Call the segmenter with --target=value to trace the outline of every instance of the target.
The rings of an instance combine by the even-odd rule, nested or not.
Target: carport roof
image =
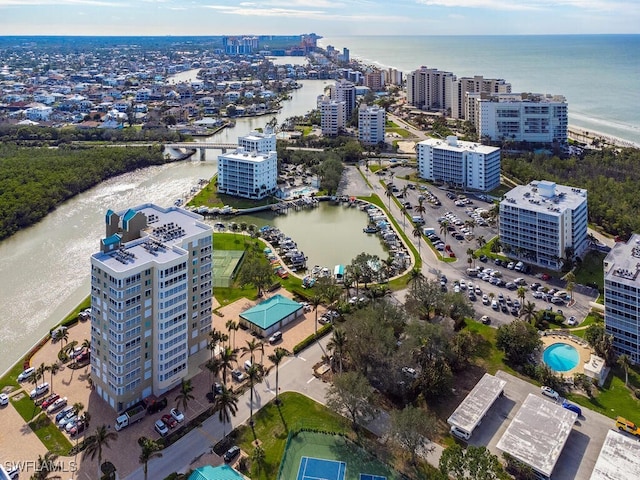
[[[529,394],[498,443],[497,448],[511,455],[545,476],[549,478],[572,430],[572,426],[577,418],[577,414],[564,408],[560,404],[533,394]]]
[[[301,304],[279,294],[264,301],[240,314],[240,317],[250,322],[264,330],[268,329],[293,313],[303,308]]]
[[[502,393],[507,382],[505,380],[499,379],[487,373],[486,373],[474,387],[460,404],[447,421],[450,425],[458,427],[470,433],[472,433],[475,428],[482,419],[498,397]]]
[[[609,430],[606,437],[593,471],[590,480],[635,480],[640,478],[640,443],[636,440],[614,430]]]

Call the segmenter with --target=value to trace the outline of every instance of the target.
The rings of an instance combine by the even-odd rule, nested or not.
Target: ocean
[[[570,125],[592,132],[597,132],[640,144],[640,35],[541,35],[537,36],[360,36],[326,37],[319,41],[321,46],[331,45],[340,50],[344,47],[349,48],[351,58],[383,68],[392,67],[407,73],[423,66],[451,72],[460,77],[465,76],[482,75],[486,78],[501,78],[511,83],[513,92],[529,92],[565,95],[569,108]]]

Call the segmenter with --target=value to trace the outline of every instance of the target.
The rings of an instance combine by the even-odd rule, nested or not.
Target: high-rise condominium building
[[[563,144],[567,142],[568,115],[568,108],[565,97],[561,96],[522,93],[516,94],[501,94],[467,93],[466,119],[474,124],[479,138],[487,137],[495,141],[509,140],[539,143],[550,143],[557,142]]]
[[[424,110],[441,111],[446,112],[451,106],[451,95],[452,81],[455,77],[454,73],[441,71],[423,66],[419,69],[407,74],[407,102],[411,105]]]
[[[418,143],[417,148],[418,172],[420,177],[428,180],[444,182],[463,188],[471,189],[479,191],[490,191],[499,186],[500,180],[501,153],[499,148],[459,140],[454,136],[449,136],[445,141],[438,139],[428,139]]]
[[[117,213],[109,210],[106,215],[106,236],[102,239],[100,251],[91,256],[91,347],[91,377],[97,394],[118,412],[151,395],[160,395],[178,385],[198,364],[190,365],[192,355],[207,348],[208,336],[212,326],[212,228],[203,222],[200,215],[175,207],[166,209],[152,204],[145,204]]]
[[[499,207],[499,234],[502,247],[509,257],[517,258],[525,262],[555,270],[559,270],[567,256],[581,255],[588,248],[587,219],[587,190],[559,185],[549,181],[534,181],[529,184],[515,187],[506,194]]]
[[[364,78],[364,85],[370,89],[375,92],[379,91],[384,90],[385,84],[385,71],[375,70],[370,72],[365,73]]]
[[[451,94],[451,110],[450,117],[458,119],[466,119],[465,107],[466,93],[483,93],[494,94],[511,93],[511,84],[502,79],[486,79],[482,76],[467,77],[457,78],[454,76],[447,79],[451,82],[450,90]]]
[[[347,115],[346,112],[346,102],[334,100],[326,96],[320,96],[318,99],[318,106],[321,116],[321,130],[323,135],[330,136],[337,136],[346,126]]]
[[[358,113],[358,138],[361,143],[365,145],[376,145],[385,140],[385,129],[386,113],[384,109],[377,106],[369,106],[365,104],[360,106]]]
[[[640,363],[640,235],[634,233],[627,243],[617,242],[604,260],[604,283],[605,329],[606,333],[613,336],[613,345],[616,353],[627,355],[634,364]]]
[[[254,131],[249,134],[238,138],[238,149],[232,152],[223,154],[218,157],[218,191],[231,195],[254,199],[260,199],[275,193],[277,189],[277,164],[276,141],[275,133],[268,131],[261,133]]]
[[[330,93],[330,98],[339,102],[343,101],[346,105],[346,120],[350,119],[356,105],[356,89],[354,83],[341,79],[336,81],[335,85],[331,86]]]

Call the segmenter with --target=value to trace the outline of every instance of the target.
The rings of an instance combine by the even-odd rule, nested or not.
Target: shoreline
[[[601,132],[576,126],[569,124],[567,128],[567,137],[570,139],[578,142],[587,144],[587,146],[591,146],[594,140],[599,140],[601,144],[605,144],[616,147],[640,149],[640,144],[635,142]]]

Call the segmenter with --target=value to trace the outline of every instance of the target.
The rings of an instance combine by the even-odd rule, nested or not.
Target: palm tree
[[[141,448],[141,452],[139,458],[139,462],[143,465],[144,479],[147,480],[148,474],[148,463],[152,458],[157,457],[161,457],[163,454],[160,452],[161,448],[159,444],[153,440],[145,437],[141,437],[138,439],[138,443]]]
[[[449,222],[448,220],[444,220],[440,225],[440,233],[443,237],[443,240],[446,244],[446,237],[448,233]]]
[[[519,286],[517,290],[517,297],[522,301],[520,302],[524,302],[524,300],[526,292],[525,288],[523,286]]]
[[[211,358],[205,363],[205,367],[209,370],[210,374],[210,382],[212,391],[214,387],[213,384],[213,380],[220,372],[222,368],[222,364],[219,357],[217,358]]]
[[[477,225],[476,221],[473,219],[469,219],[464,222],[465,226],[473,233],[474,230]]]
[[[237,324],[236,320],[230,319],[226,322],[225,326],[227,329],[229,337],[230,338],[232,330],[233,331],[235,331],[235,328]],[[235,334],[234,336],[234,344],[235,342]]]
[[[50,372],[50,386],[52,393],[53,391],[53,377],[57,374],[61,367],[59,363],[55,362],[45,368]]]
[[[210,350],[211,354],[211,358],[213,358],[217,345],[219,344],[222,338],[222,333],[214,328],[209,332],[209,341],[207,347]]]
[[[64,344],[68,343],[69,335],[68,329],[64,328],[64,329],[59,330],[57,335],[56,337],[60,342],[60,350],[62,353],[63,346]]]
[[[419,225],[415,225],[415,226],[412,233],[413,237],[418,239],[419,257],[421,257],[421,239],[422,233],[421,228]]]
[[[213,412],[217,412],[219,421],[223,424],[223,440],[226,436],[226,423],[230,422],[232,416],[236,415],[238,408],[238,395],[231,389],[227,389],[225,385],[220,394],[214,399]]]
[[[420,215],[422,219],[424,213],[426,212],[426,208],[424,205],[424,198],[419,198],[418,203],[418,204],[415,208],[415,209]]]
[[[228,347],[221,352],[219,359],[220,365],[222,372],[222,377],[224,385],[226,386],[226,376],[227,370],[233,369],[233,364],[237,362],[237,351]]]
[[[310,303],[313,308],[315,312],[315,334],[317,337],[318,313],[318,307],[321,305],[322,301],[322,296],[318,294],[314,294],[310,299]]]
[[[254,424],[253,419],[253,408],[254,388],[255,384],[260,382],[262,380],[263,372],[263,365],[259,364],[252,363],[251,367],[247,371],[247,376],[249,380],[250,396],[250,419],[249,424],[253,427]]]
[[[193,389],[193,387],[190,380],[182,379],[180,393],[175,397],[176,402],[176,406],[179,407],[182,405],[182,411],[187,411],[188,403],[195,398],[191,393]]]
[[[570,294],[570,304],[573,300],[573,292],[575,288],[575,284],[576,280],[575,274],[572,272],[570,272],[565,275],[565,279],[567,283],[566,285],[566,289]]]
[[[254,352],[260,348],[261,348],[261,342],[255,339],[251,339],[251,340],[246,341],[246,346],[242,348],[243,356],[247,353],[251,354],[250,355],[250,360],[253,365],[254,361]]]
[[[57,464],[58,455],[49,451],[43,456],[38,455],[37,464],[35,468],[35,472],[30,478],[33,480],[61,479],[62,477],[58,475],[54,477],[49,477],[49,473],[52,473],[61,469]]]
[[[257,472],[259,477],[262,468],[264,464],[265,456],[265,452],[261,445],[256,445],[251,455],[251,461],[257,465]]]
[[[525,305],[523,305],[519,315],[521,319],[522,317],[526,322],[531,323],[536,317],[536,304],[532,302],[528,301]]]
[[[98,461],[98,478],[101,478],[102,454],[103,448],[109,448],[109,442],[117,440],[118,433],[108,430],[107,425],[103,425],[97,427],[94,435],[90,436],[84,440],[85,448],[83,452],[83,458],[88,456],[93,460],[97,455]]]
[[[391,184],[388,184],[386,188],[385,194],[388,198],[388,207],[390,210],[390,200],[393,194],[393,192]]]
[[[284,348],[278,347],[274,351],[274,353],[268,356],[268,359],[275,365],[276,369],[276,387],[275,385],[276,395],[275,402],[277,406],[280,402],[279,397],[279,364],[281,363],[282,359],[286,357],[288,353]]]
[[[468,264],[471,265],[475,259],[474,251],[472,248],[468,248],[466,252],[468,256]]]
[[[476,243],[478,246],[478,248],[481,248],[485,246],[487,242],[486,241],[485,237],[481,235],[476,239]]]
[[[74,411],[76,416],[78,417],[80,416],[80,412],[84,410],[85,407],[84,406],[81,402],[77,402],[73,404],[73,411]]]
[[[90,340],[85,338],[82,343],[81,346],[86,349],[89,350],[90,350],[91,346],[91,342]]]
[[[338,364],[338,371],[341,375],[343,367],[343,359],[347,343],[347,339],[345,331],[341,328],[335,328],[332,333],[332,337],[327,345],[327,349],[333,352],[333,357],[337,360]]]
[[[625,354],[621,354],[618,358],[616,362],[616,363],[624,369],[625,375],[625,386],[628,386],[628,369],[630,368],[631,364],[629,357]]]

